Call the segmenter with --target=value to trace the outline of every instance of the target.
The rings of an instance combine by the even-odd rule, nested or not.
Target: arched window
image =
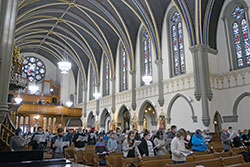
[[[249,31],[249,27],[248,22],[246,17],[246,13],[243,7],[241,6],[235,6],[229,17],[232,17],[228,20],[230,20],[232,32],[229,31],[232,36],[233,40],[233,46],[234,44],[233,51],[234,49],[233,53],[234,65],[235,69],[243,68],[246,67],[250,66],[250,44]]]
[[[182,22],[181,17],[178,11],[174,10],[169,16],[168,23],[169,21],[169,32],[171,49],[170,50],[171,52],[170,57],[171,65],[170,63],[171,69],[171,75],[172,77],[180,75],[185,73],[185,63],[184,46],[183,37]]]
[[[120,56],[121,54],[120,59],[120,91],[123,91],[128,89],[128,71],[127,67],[128,63],[127,56],[125,49],[125,48],[121,43],[120,50]]]
[[[82,103],[83,101],[83,78],[80,71],[78,71],[79,82],[78,89],[78,104]]]
[[[103,80],[103,95],[105,96],[109,95],[109,85],[110,75],[110,71],[109,62],[106,56],[104,56],[104,63],[103,68],[104,66],[103,71],[104,71]]]
[[[96,86],[95,82],[96,78],[95,71],[93,68],[94,68],[92,64],[90,70],[90,83],[89,81],[90,85],[89,86],[90,90],[89,93],[90,91],[89,98],[90,100],[94,99],[94,95],[93,95],[95,91],[95,84]]]
[[[143,56],[144,56],[142,61],[143,65],[142,64],[143,69],[141,69],[142,71],[142,76],[147,75],[152,76],[152,55],[151,40],[149,34],[145,28],[144,29],[144,30],[142,34],[142,42],[143,52]],[[142,86],[143,85],[146,83],[142,82]]]

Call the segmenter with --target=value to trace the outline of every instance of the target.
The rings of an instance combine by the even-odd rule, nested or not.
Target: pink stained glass
[[[243,59],[242,51],[241,42],[239,29],[239,25],[235,22],[233,25],[233,30],[234,42],[236,53],[237,59],[237,63],[238,67],[242,67],[244,66]]]
[[[174,61],[174,67],[175,75],[178,75],[179,73],[179,62],[178,49],[177,38],[177,34],[176,25],[173,25],[172,28],[172,42]]]
[[[245,52],[246,63],[249,67],[250,63],[249,59],[250,55],[250,43],[249,34],[248,25],[246,19],[243,19],[241,22],[242,32],[243,44]]]
[[[179,51],[180,63],[181,67],[180,71],[182,74],[185,73],[185,67],[184,52],[183,42],[182,27],[181,22],[179,22],[178,25],[178,30],[179,40],[178,38],[179,42]]]
[[[127,58],[124,46],[122,49],[122,90],[127,90]]]
[[[109,63],[107,59],[104,60],[106,60],[105,67],[106,72],[105,75],[105,95],[108,95],[109,93]]]

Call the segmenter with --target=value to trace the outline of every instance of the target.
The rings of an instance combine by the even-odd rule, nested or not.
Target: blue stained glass
[[[127,58],[125,50],[125,48],[123,45],[122,50],[122,54],[121,52],[122,58],[122,77],[121,75],[122,80],[121,82],[123,83],[121,83],[122,85],[121,89],[123,90],[127,90]]]
[[[237,59],[237,63],[238,67],[243,67],[244,65],[243,57],[242,52],[241,41],[240,36],[239,25],[235,22],[233,25],[233,30],[234,42],[236,53]]]
[[[238,6],[238,7],[235,8],[233,14],[232,12],[232,16],[236,19],[240,19],[241,17],[244,13],[244,9],[242,9],[242,8]]]
[[[250,65],[250,41],[249,36],[248,25],[246,19],[243,19],[241,22],[243,41],[245,52],[246,61],[247,65]]]
[[[109,62],[107,58],[105,58],[105,95],[109,95]]]
[[[175,12],[174,12],[171,18],[171,21],[174,23],[171,28],[172,38],[173,57],[174,69],[174,75],[179,75],[185,73],[185,58],[184,49],[183,36],[181,19],[180,15],[177,11]]]
[[[180,19],[180,15],[179,12],[175,12],[172,16],[171,21],[175,23]]]
[[[144,39],[143,43],[144,53],[144,74],[151,75],[152,75],[152,62],[151,47],[151,40],[147,31],[145,29],[144,35],[143,35],[145,39]]]

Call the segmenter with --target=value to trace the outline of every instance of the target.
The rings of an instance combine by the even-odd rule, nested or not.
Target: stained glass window
[[[248,23],[246,19],[245,12],[243,8],[239,6],[238,6],[236,7],[235,7],[232,13],[232,33],[234,46],[235,54],[234,52],[236,63],[236,68],[243,68],[249,66],[250,66],[250,45],[249,30]]]
[[[46,68],[43,62],[39,58],[33,57],[25,57],[23,61],[22,71],[23,71],[22,75],[23,77],[27,77],[29,81],[33,82],[37,82],[41,81],[44,77],[46,72]]]
[[[143,71],[144,69],[143,73],[144,71],[143,75],[148,75],[152,76],[152,55],[151,40],[149,35],[146,29],[143,34],[143,42],[144,58],[144,67]]]
[[[90,97],[89,95],[90,99],[90,100],[94,99],[94,95],[93,95],[95,91],[95,84],[96,86],[95,82],[96,78],[94,67],[91,65],[90,71],[91,69],[90,74],[90,87],[89,85],[90,91]]]
[[[127,55],[125,49],[125,48],[122,44],[121,49],[121,59],[120,57],[121,63],[120,62],[121,66],[121,76],[120,74],[121,78],[120,76],[121,80],[120,81],[121,85],[120,90],[123,91],[128,89],[128,78],[127,74],[128,76],[127,63],[128,65],[127,59]]]
[[[184,48],[183,37],[183,33],[181,19],[179,12],[176,11],[172,14],[171,19],[170,25],[171,29],[171,33],[172,39],[171,37],[172,53],[172,60],[173,66],[172,64],[173,69],[172,72],[172,76],[175,76],[180,75],[185,73],[185,59]]]
[[[104,93],[103,91],[104,96],[109,95],[109,83],[110,77],[109,72],[110,74],[109,69],[110,69],[109,66],[109,62],[106,56],[104,58],[104,88],[103,86]]]

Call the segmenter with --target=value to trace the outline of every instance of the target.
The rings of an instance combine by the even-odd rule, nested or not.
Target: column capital
[[[200,51],[206,49],[207,51],[210,47],[208,45],[202,44],[199,44],[195,45],[189,48],[191,52]]]
[[[135,75],[136,74],[136,70],[132,70],[134,71],[130,71],[128,72],[132,75]]]
[[[163,59],[157,59],[159,60],[155,60],[155,63],[158,64],[156,65],[163,64]]]

